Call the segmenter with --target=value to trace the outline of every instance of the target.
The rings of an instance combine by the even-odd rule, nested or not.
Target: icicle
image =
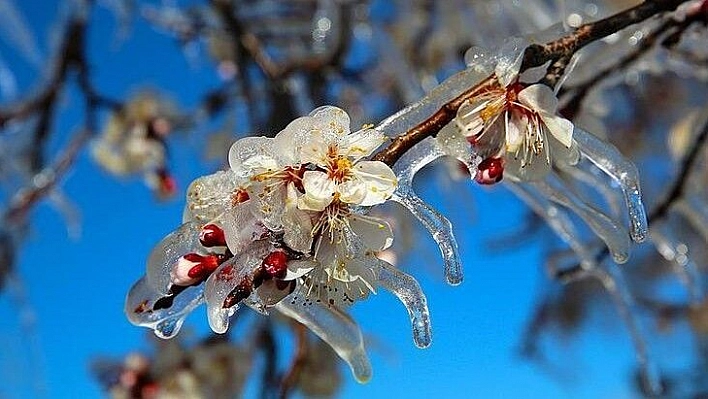
[[[533,187],[523,184],[519,184],[506,180],[506,185],[510,190],[527,204],[534,212],[545,220],[548,225],[563,241],[567,243],[576,255],[585,269],[595,268],[596,264],[593,254],[585,244],[579,240],[579,234],[575,228],[574,224],[565,210],[558,207],[540,195]]]
[[[546,195],[553,201],[575,212],[582,219],[583,219],[598,237],[604,241],[610,251],[615,262],[620,263],[624,263],[629,259],[630,242],[628,234],[626,230],[615,223],[603,213],[598,210],[593,208],[578,197],[553,173],[549,173],[545,181],[535,182],[529,183],[537,188]]]
[[[336,308],[317,302],[305,302],[296,298],[300,296],[305,297],[297,291],[277,304],[275,308],[285,315],[294,319],[303,324],[331,346],[340,357],[348,363],[355,378],[361,383],[367,382],[371,379],[372,371],[368,357],[365,351],[362,334],[357,324],[346,314]]]
[[[609,264],[606,268],[598,268],[591,271],[592,275],[600,281],[605,289],[611,297],[617,309],[620,316],[626,325],[632,339],[636,357],[640,370],[642,383],[648,392],[656,396],[662,395],[662,387],[661,380],[658,368],[650,357],[644,333],[639,321],[635,316],[639,313],[634,307],[634,303],[633,298],[619,269],[616,265]]]
[[[423,141],[412,148],[394,165],[393,169],[399,179],[399,184],[396,191],[391,199],[401,204],[421,222],[431,235],[439,247],[443,258],[446,278],[449,284],[454,285],[460,284],[463,278],[462,267],[457,245],[450,221],[426,203],[414,193],[412,187],[414,175],[426,165],[445,155],[438,145],[431,138]]]
[[[380,285],[397,296],[407,309],[409,314],[413,331],[413,338],[417,347],[422,348],[427,348],[431,342],[431,326],[428,307],[426,298],[418,282],[411,276],[399,270],[385,261],[379,260],[378,267],[375,271]]]
[[[166,297],[154,290],[147,282],[144,276],[132,287],[126,299],[125,306],[125,312],[130,322],[135,325],[152,328],[157,336],[164,339],[174,337],[179,331],[188,314],[195,308],[203,302],[203,285],[187,288],[179,294],[172,297]],[[163,298],[169,298],[173,301],[165,306],[154,306]]]
[[[705,241],[708,241],[708,205],[699,193],[693,193],[689,194],[685,194],[678,200],[674,204],[672,208],[682,215],[688,223],[690,223],[694,229],[700,233]]]
[[[148,257],[145,280],[154,289],[160,294],[164,295],[168,294],[171,283],[170,271],[179,258],[186,254],[196,252],[200,246],[199,241],[199,235],[201,231],[201,227],[200,223],[190,222],[184,224],[161,240],[153,249]]]
[[[622,213],[621,204],[622,199],[617,190],[606,181],[599,175],[600,171],[597,167],[591,164],[586,160],[582,160],[578,165],[571,167],[567,167],[563,164],[558,164],[557,172],[567,183],[576,182],[581,182],[592,188],[598,192],[606,202],[609,207],[610,213],[615,217],[621,217]]]
[[[696,265],[688,255],[688,247],[676,237],[671,226],[663,220],[659,220],[652,223],[650,231],[650,237],[657,250],[667,261],[671,262],[673,271],[676,273],[681,281],[686,287],[689,293],[692,303],[696,304],[700,303],[703,297],[703,290],[701,286],[701,280],[700,273]]]
[[[648,228],[646,215],[642,200],[638,172],[635,165],[621,154],[612,144],[603,141],[591,134],[575,126],[573,139],[579,144],[581,153],[611,177],[618,182],[623,191],[631,225],[631,238],[636,242],[641,242],[646,239]]]

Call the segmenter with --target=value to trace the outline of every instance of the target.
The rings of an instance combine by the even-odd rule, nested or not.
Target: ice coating
[[[418,282],[411,276],[399,270],[385,261],[379,260],[377,269],[375,271],[378,280],[377,283],[398,297],[407,309],[410,318],[413,334],[413,338],[417,347],[422,348],[428,347],[431,343],[432,338],[431,331],[431,326],[428,307],[426,298]]]
[[[575,195],[554,173],[550,173],[546,180],[537,182],[530,183],[553,201],[571,210],[580,217],[607,246],[615,262],[620,263],[624,263],[629,259],[630,242],[627,230],[612,221],[607,215],[585,203],[582,199]]]
[[[203,284],[196,287],[189,287],[178,295],[172,296],[172,303],[167,306],[154,308],[157,301],[166,297],[153,289],[147,282],[145,276],[135,283],[129,292],[125,304],[125,313],[132,324],[153,329],[158,337],[165,339],[174,337],[179,331],[188,314],[203,302]]]
[[[618,191],[613,189],[599,174],[600,170],[593,164],[588,165],[589,161],[583,159],[583,163],[575,167],[570,167],[562,163],[558,164],[558,174],[568,182],[574,181],[581,182],[594,189],[602,195],[603,199],[607,202],[611,214],[615,217],[621,217],[623,196],[619,195]]]
[[[275,305],[276,309],[285,315],[292,318],[305,325],[314,333],[331,346],[334,350],[349,366],[356,380],[361,383],[367,383],[372,378],[372,369],[364,347],[363,337],[357,324],[348,316],[337,308],[328,306],[319,302],[306,303],[286,297],[284,300]],[[297,291],[290,295],[299,295]]]
[[[668,261],[672,263],[672,269],[677,275],[688,291],[692,303],[696,304],[700,303],[704,295],[699,271],[697,266],[688,255],[689,250],[686,244],[680,241],[676,236],[671,226],[663,220],[659,220],[652,223],[650,230],[650,237],[658,252]]]
[[[467,88],[471,87],[490,74],[472,68],[468,68],[450,77],[431,91],[423,98],[385,119],[374,128],[389,137],[394,137],[404,133],[425,120],[436,112],[447,102],[464,92]]]
[[[616,265],[609,264],[604,268],[596,268],[591,271],[591,276],[599,280],[610,296],[620,316],[624,322],[631,336],[640,373],[641,382],[647,391],[653,396],[658,396],[663,392],[660,374],[657,366],[650,355],[645,336],[646,335],[637,317],[640,312],[633,307],[635,307],[633,298],[621,272]]]
[[[403,206],[421,222],[431,235],[440,249],[444,263],[445,276],[450,285],[459,285],[463,279],[462,267],[457,244],[450,221],[417,196],[413,190],[412,185],[415,174],[426,165],[441,157],[446,155],[433,138],[428,138],[419,143],[410,150],[394,165],[393,169],[399,179],[398,186],[391,199]]]
[[[194,222],[189,222],[184,224],[161,240],[153,249],[148,257],[145,280],[154,290],[163,295],[168,294],[171,283],[170,272],[173,266],[183,255],[195,252],[201,247],[199,241],[199,236],[201,229],[201,224]]]
[[[219,217],[225,210],[231,208],[232,195],[238,184],[235,174],[230,171],[219,171],[213,174],[200,177],[194,180],[187,189],[186,198],[186,203],[183,215],[183,223],[193,221],[197,221],[203,223],[208,223]]]
[[[573,137],[579,145],[582,154],[593,163],[618,182],[623,192],[631,226],[630,233],[632,239],[636,242],[642,242],[647,238],[648,226],[646,214],[642,199],[638,172],[636,166],[626,158],[612,145],[575,126]]]
[[[266,254],[267,253],[266,244],[259,245],[260,243],[253,248],[230,259],[222,264],[210,275],[205,284],[204,293],[205,300],[207,304],[207,313],[209,325],[214,332],[222,334],[227,331],[229,324],[229,318],[234,314],[238,307],[238,302],[231,306],[225,307],[224,303],[227,297],[240,284],[246,284],[251,291],[251,275]],[[244,295],[249,296],[250,292]]]
[[[573,222],[567,213],[566,210],[555,205],[540,194],[536,189],[531,186],[522,184],[517,184],[507,180],[506,184],[509,189],[522,200],[538,215],[543,218],[556,235],[569,245],[580,261],[585,270],[596,266],[596,262],[590,248],[578,239],[579,236]]]

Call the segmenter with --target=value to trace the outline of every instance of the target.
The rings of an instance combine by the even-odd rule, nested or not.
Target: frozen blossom
[[[229,154],[230,169],[196,179],[189,187],[182,225],[158,244],[149,257],[146,275],[132,289],[126,302],[126,311],[131,322],[154,329],[159,336],[169,338],[178,332],[185,317],[201,303],[206,303],[209,324],[216,333],[227,332],[230,317],[243,305],[266,315],[274,308],[303,323],[327,342],[351,367],[356,379],[363,381],[370,379],[371,371],[358,326],[346,315],[347,307],[382,288],[395,294],[408,310],[416,346],[427,347],[431,340],[427,300],[416,280],[378,257],[379,253],[389,248],[393,241],[393,230],[384,220],[368,215],[368,209],[391,199],[398,184],[397,176],[385,163],[365,159],[387,139],[380,132],[367,128],[350,133],[348,115],[339,108],[326,106],[295,120],[273,138],[248,137],[234,143]]]

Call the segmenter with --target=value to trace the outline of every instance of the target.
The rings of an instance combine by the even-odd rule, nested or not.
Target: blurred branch
[[[280,398],[284,399],[289,396],[299,377],[307,355],[308,347],[307,331],[304,325],[296,321],[292,321],[291,326],[295,336],[295,343],[296,349],[290,365],[283,376],[280,388]]]
[[[560,89],[559,98],[572,93],[572,95],[559,112],[567,118],[572,118],[576,115],[588,93],[599,83],[616,73],[621,71],[633,64],[645,54],[653,49],[655,44],[669,31],[668,35],[662,40],[662,44],[666,46],[674,45],[680,40],[680,36],[695,22],[708,22],[708,14],[698,12],[694,12],[681,21],[674,18],[669,18],[656,28],[645,36],[640,45],[635,49],[617,60],[611,65],[599,71],[591,78],[584,82],[572,87]]]
[[[561,38],[542,45],[538,44],[532,44],[525,50],[521,70],[541,66],[550,61],[554,62],[565,59],[566,64],[577,51],[589,44],[619,31],[631,25],[641,22],[661,13],[675,10],[679,5],[689,0],[647,0],[641,4],[604,19],[594,22],[582,25],[569,34]],[[564,68],[556,67],[555,69],[562,74]]]

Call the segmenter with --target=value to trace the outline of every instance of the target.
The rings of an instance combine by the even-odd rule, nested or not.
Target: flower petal
[[[328,177],[326,173],[319,171],[306,171],[303,176],[302,180],[303,186],[305,190],[305,194],[298,199],[298,208],[302,210],[323,211],[332,201],[335,191],[335,182]]]
[[[275,163],[276,154],[274,150],[273,139],[264,137],[245,137],[235,142],[231,147],[229,151],[229,165],[239,178],[247,178],[255,174],[264,172]],[[267,160],[269,158],[274,160],[271,162]]]
[[[572,122],[562,117],[544,112],[540,112],[539,114],[543,122],[552,136],[567,148],[570,148],[573,142],[572,137],[574,128]]]
[[[543,84],[535,84],[525,88],[518,93],[518,101],[522,104],[538,112],[544,112],[550,114],[555,114],[558,106],[558,101],[551,88]]]
[[[326,105],[315,109],[309,115],[322,126],[324,131],[332,132],[339,136],[343,136],[349,133],[350,123],[349,115],[343,110],[334,106]]]
[[[381,219],[364,215],[352,214],[349,218],[349,222],[351,227],[354,232],[367,248],[374,251],[381,251],[390,247],[393,242],[393,232],[390,225],[385,221]]]
[[[388,139],[384,134],[373,129],[364,129],[349,134],[341,138],[339,142],[339,150],[341,154],[351,158],[353,162],[356,162],[362,158],[368,156],[376,149]]]
[[[311,260],[293,260],[288,262],[286,276],[281,280],[287,281],[294,280],[304,276],[317,267],[317,263]]]
[[[304,253],[308,253],[311,248],[313,239],[312,234],[313,224],[310,216],[307,211],[303,211],[297,208],[298,196],[295,186],[292,183],[287,186],[287,195],[284,210],[282,216],[282,224],[284,232],[283,240],[289,248]]]
[[[353,168],[352,172],[355,179],[359,179],[366,187],[365,197],[359,202],[355,202],[356,205],[369,206],[380,204],[384,202],[390,198],[397,186],[398,182],[394,172],[385,163],[378,161],[363,161],[356,164]]]

